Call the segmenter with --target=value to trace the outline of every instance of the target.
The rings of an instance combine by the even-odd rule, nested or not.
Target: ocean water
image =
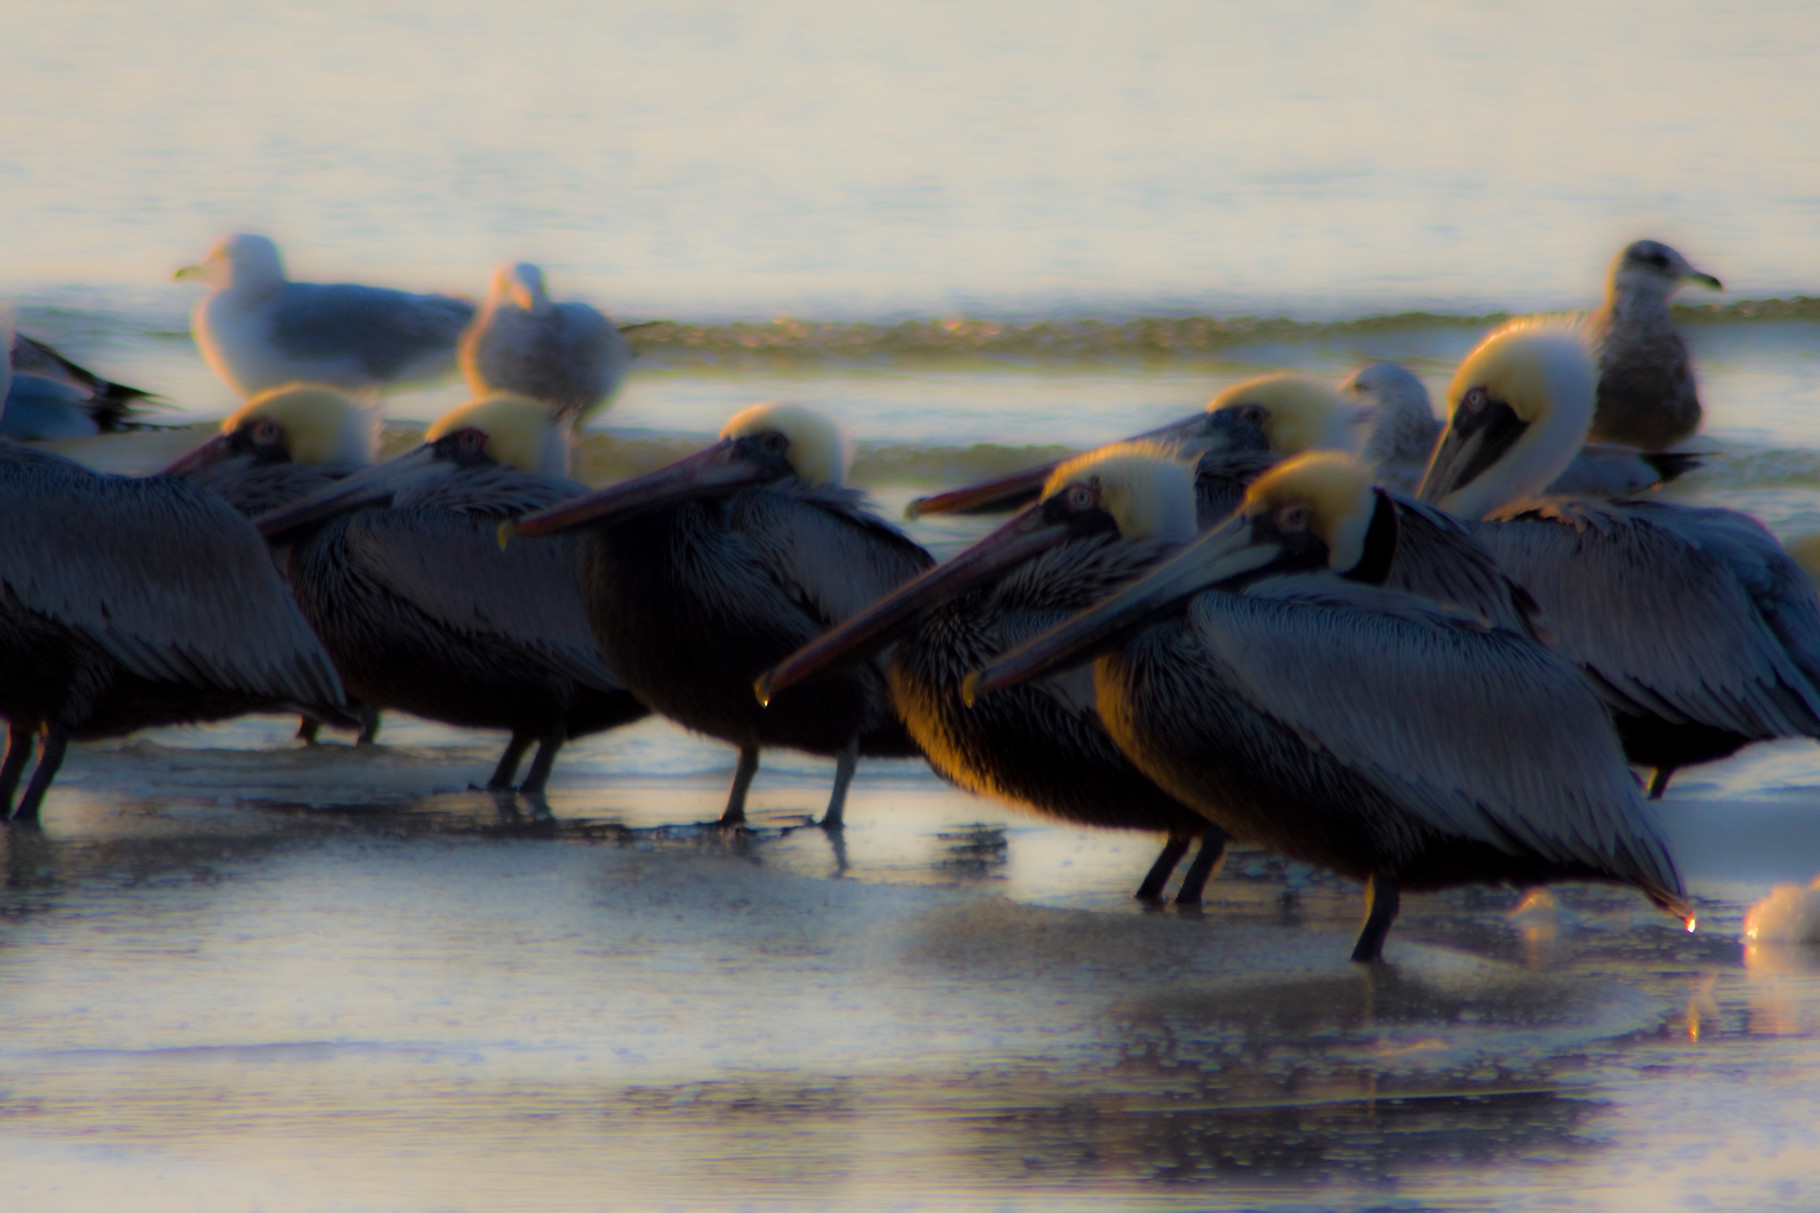
[[[1742,913],[1773,886],[1820,872],[1820,749],[1786,742],[1679,776],[1661,812],[1702,913],[1695,936],[1620,892],[1567,886],[1539,905],[1495,889],[1410,899],[1380,973],[1346,965],[1357,890],[1258,853],[1235,854],[1201,913],[1139,911],[1129,900],[1155,840],[1059,828],[954,791],[913,762],[862,767],[844,840],[795,827],[824,797],[830,763],[767,755],[748,838],[660,828],[717,813],[731,752],[656,720],[569,747],[545,810],[475,792],[502,739],[392,716],[377,748],[293,746],[290,721],[266,717],[74,748],[41,830],[0,834],[0,1192],[8,1209],[1064,1208],[1811,1209],[1820,1196],[1811,1096],[1820,1079],[1820,964],[1811,948],[1745,945]],[[1820,529],[1820,174],[1809,129],[1820,106],[1820,14],[1806,5],[1373,5],[547,4],[533,10],[324,3],[281,11],[181,0],[155,7],[78,3],[36,13],[0,42],[0,215],[9,234],[0,280],[22,327],[110,376],[162,394],[168,428],[75,444],[73,454],[118,471],[159,467],[237,403],[200,362],[186,329],[195,290],[168,279],[226,230],[278,237],[297,277],[479,293],[498,261],[540,260],[557,295],[587,298],[640,329],[633,375],[579,452],[595,480],[678,454],[755,399],[795,399],[838,416],[859,443],[855,476],[894,515],[913,494],[1166,422],[1238,378],[1282,367],[1338,376],[1378,358],[1407,362],[1436,390],[1497,314],[1593,307],[1611,254],[1641,234],[1669,240],[1729,289],[1682,300],[1709,417],[1697,445],[1713,456],[1670,494],[1752,511],[1784,537]],[[394,445],[464,396],[445,384],[388,399]],[[983,522],[914,523],[935,551],[953,550]]]

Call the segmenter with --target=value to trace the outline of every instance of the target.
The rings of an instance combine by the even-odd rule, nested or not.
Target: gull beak
[[[1067,541],[1074,533],[1065,525],[1046,521],[1040,505],[1031,507],[944,564],[928,570],[801,649],[760,677],[753,686],[760,703],[768,706],[773,695],[823,669],[864,658],[890,642],[901,628],[931,607],[993,577],[997,573]]]
[[[1252,542],[1252,520],[1242,512],[1205,535],[1104,602],[1077,615],[967,676],[961,692],[969,706],[982,694],[1018,684],[1116,645],[1120,637],[1166,608],[1206,588],[1269,565],[1281,553],[1278,544]]]
[[[207,272],[205,266],[198,264],[184,266],[178,269],[173,274],[173,281],[199,280],[206,278]]]

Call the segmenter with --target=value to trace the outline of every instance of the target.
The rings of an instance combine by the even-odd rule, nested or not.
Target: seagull
[[[552,302],[546,291],[543,272],[537,265],[522,262],[498,268],[481,313],[460,342],[460,366],[476,398],[506,391],[551,405],[557,416],[570,418],[577,424],[609,401],[619,388],[632,356],[629,346],[611,321],[598,310],[582,302]]]
[[[355,284],[315,284],[288,281],[276,244],[262,235],[236,234],[219,241],[199,264],[176,270],[177,280],[203,279],[212,289],[192,312],[192,333],[207,363],[227,385],[245,399],[269,388],[295,382],[321,383],[368,396],[453,372],[457,343],[477,310],[470,300],[444,295],[420,294]]]
[[[1693,268],[1679,252],[1655,240],[1639,240],[1626,247],[1615,259],[1609,272],[1605,301],[1588,321],[1589,333],[1600,345],[1595,414],[1589,437],[1594,441],[1615,442],[1649,451],[1662,451],[1690,437],[1698,428],[1703,414],[1686,344],[1672,324],[1668,299],[1683,282],[1695,282],[1716,290],[1724,289],[1718,277]]]

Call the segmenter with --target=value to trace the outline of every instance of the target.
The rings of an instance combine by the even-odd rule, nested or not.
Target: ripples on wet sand
[[[1810,1121],[1820,1077],[1820,964],[1811,950],[1740,948],[1738,919],[1769,882],[1817,867],[1812,813],[1796,801],[1719,802],[1698,779],[1664,810],[1703,910],[1695,936],[1620,890],[1567,885],[1541,906],[1492,889],[1410,899],[1380,972],[1345,962],[1359,907],[1356,889],[1254,851],[1234,854],[1202,913],[1144,912],[1126,898],[1152,856],[1152,839],[1047,827],[944,788],[912,764],[874,764],[856,786],[846,840],[774,828],[740,839],[647,828],[716,810],[725,756],[656,722],[577,745],[543,817],[462,788],[490,762],[491,739],[394,718],[376,751],[273,749],[291,723],[276,718],[79,750],[42,827],[0,837],[0,1186],[9,1207],[535,1209],[592,1207],[1305,1208],[1807,1207],[1820,1166]],[[820,804],[824,763],[784,760],[754,794],[759,820],[776,828]]]

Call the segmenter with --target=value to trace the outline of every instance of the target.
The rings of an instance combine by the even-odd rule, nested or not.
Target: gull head
[[[495,272],[491,286],[490,301],[494,307],[509,304],[527,312],[539,312],[550,306],[542,269],[533,263],[520,262],[502,266]]]
[[[1715,290],[1723,290],[1719,278],[1694,268],[1676,249],[1655,240],[1644,239],[1633,242],[1620,252],[1613,261],[1609,276],[1608,295],[1634,297],[1652,296],[1665,300],[1683,283],[1694,282]]]
[[[284,285],[287,280],[281,257],[275,243],[263,235],[241,233],[225,237],[215,243],[200,263],[179,269],[174,276],[177,280],[202,280],[213,289],[251,296],[265,295]]]

